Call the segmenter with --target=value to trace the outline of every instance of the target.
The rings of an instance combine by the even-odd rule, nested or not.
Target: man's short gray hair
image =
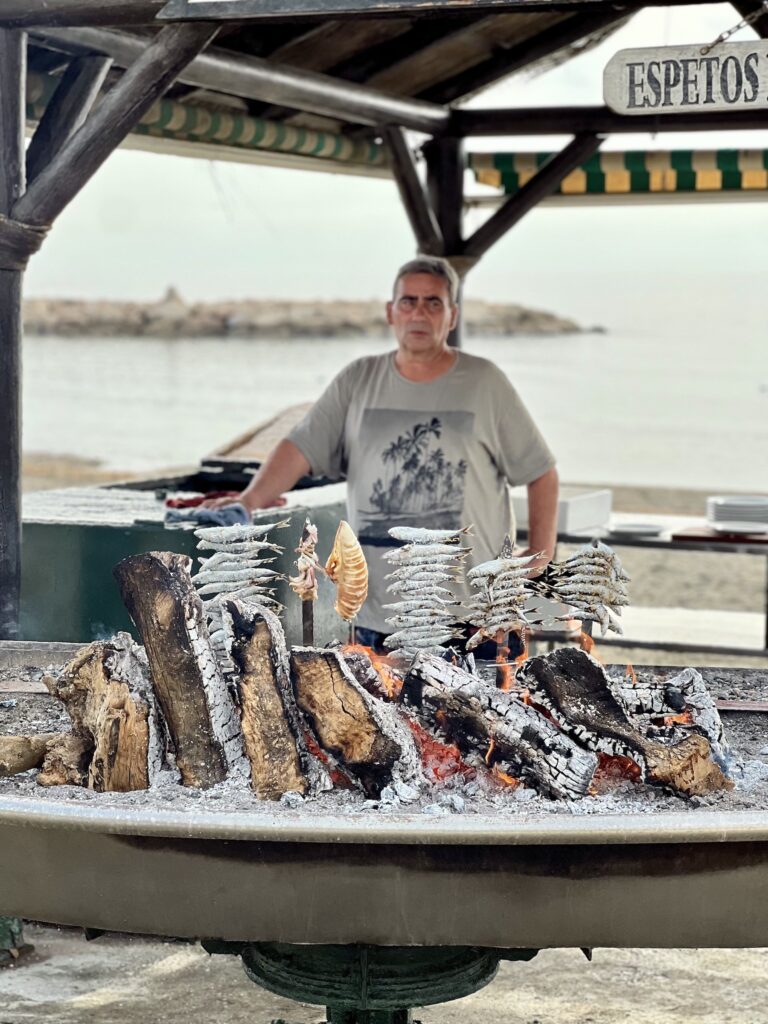
[[[458,300],[459,290],[459,278],[456,272],[448,261],[440,257],[420,255],[401,266],[396,275],[393,287],[393,295],[396,291],[398,283],[404,276],[412,274],[428,274],[444,280],[447,284],[451,303],[456,306]]]

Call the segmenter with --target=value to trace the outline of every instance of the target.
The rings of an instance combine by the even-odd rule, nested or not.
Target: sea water
[[[543,337],[467,338],[464,349],[497,362],[517,387],[557,457],[565,481],[695,488],[715,491],[768,490],[768,358],[765,340],[755,332],[724,336],[721,326],[707,321],[686,333],[673,328]],[[303,339],[299,340],[84,338],[29,337],[24,342],[24,450],[96,459],[117,470],[151,472],[169,467],[193,466],[215,449],[291,404],[313,401],[340,368],[359,356],[387,351],[393,345],[386,339]]]

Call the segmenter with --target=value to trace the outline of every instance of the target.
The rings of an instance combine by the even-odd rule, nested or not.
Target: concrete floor
[[[278,1018],[293,1024],[316,1024],[324,1019],[323,1009],[279,999],[248,981],[237,958],[225,956],[210,957],[197,945],[108,934],[88,943],[79,931],[26,925],[25,938],[35,944],[35,953],[0,973],[0,1024],[31,1022],[66,1024],[265,1024]],[[616,1024],[768,1024],[768,949],[751,950],[596,950],[591,965],[577,950],[548,950],[528,964],[503,964],[496,981],[472,997],[417,1011],[415,1015],[426,1024]]]

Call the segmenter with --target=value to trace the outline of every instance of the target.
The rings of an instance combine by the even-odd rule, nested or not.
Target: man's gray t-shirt
[[[397,524],[446,530],[472,524],[470,565],[495,557],[512,525],[508,485],[528,484],[548,471],[556,461],[507,376],[491,361],[459,351],[455,365],[436,380],[422,383],[409,381],[397,371],[392,353],[358,359],[342,370],[288,437],[306,457],[313,473],[348,481],[348,518],[364,549],[369,568],[369,596],[356,622],[362,626],[390,633],[383,605],[393,600],[383,576],[393,568],[381,555],[395,545],[386,531]]]

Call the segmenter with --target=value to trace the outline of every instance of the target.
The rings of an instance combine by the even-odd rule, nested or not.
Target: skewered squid
[[[368,586],[368,569],[364,554],[355,533],[346,521],[341,520],[338,527],[332,551],[325,565],[325,571],[329,578],[337,587],[335,609],[340,616],[347,621],[352,620],[359,612],[367,596]]]
[[[417,651],[434,649],[460,636],[456,623],[458,603],[452,591],[444,585],[457,577],[461,560],[468,554],[469,549],[462,546],[462,539],[469,531],[469,527],[453,530],[435,530],[398,526],[388,530],[393,539],[407,542],[403,546],[387,551],[383,557],[395,567],[386,578],[392,581],[388,588],[399,599],[385,606],[394,613],[385,621],[395,630],[385,641],[386,645],[407,656],[413,656]]]

